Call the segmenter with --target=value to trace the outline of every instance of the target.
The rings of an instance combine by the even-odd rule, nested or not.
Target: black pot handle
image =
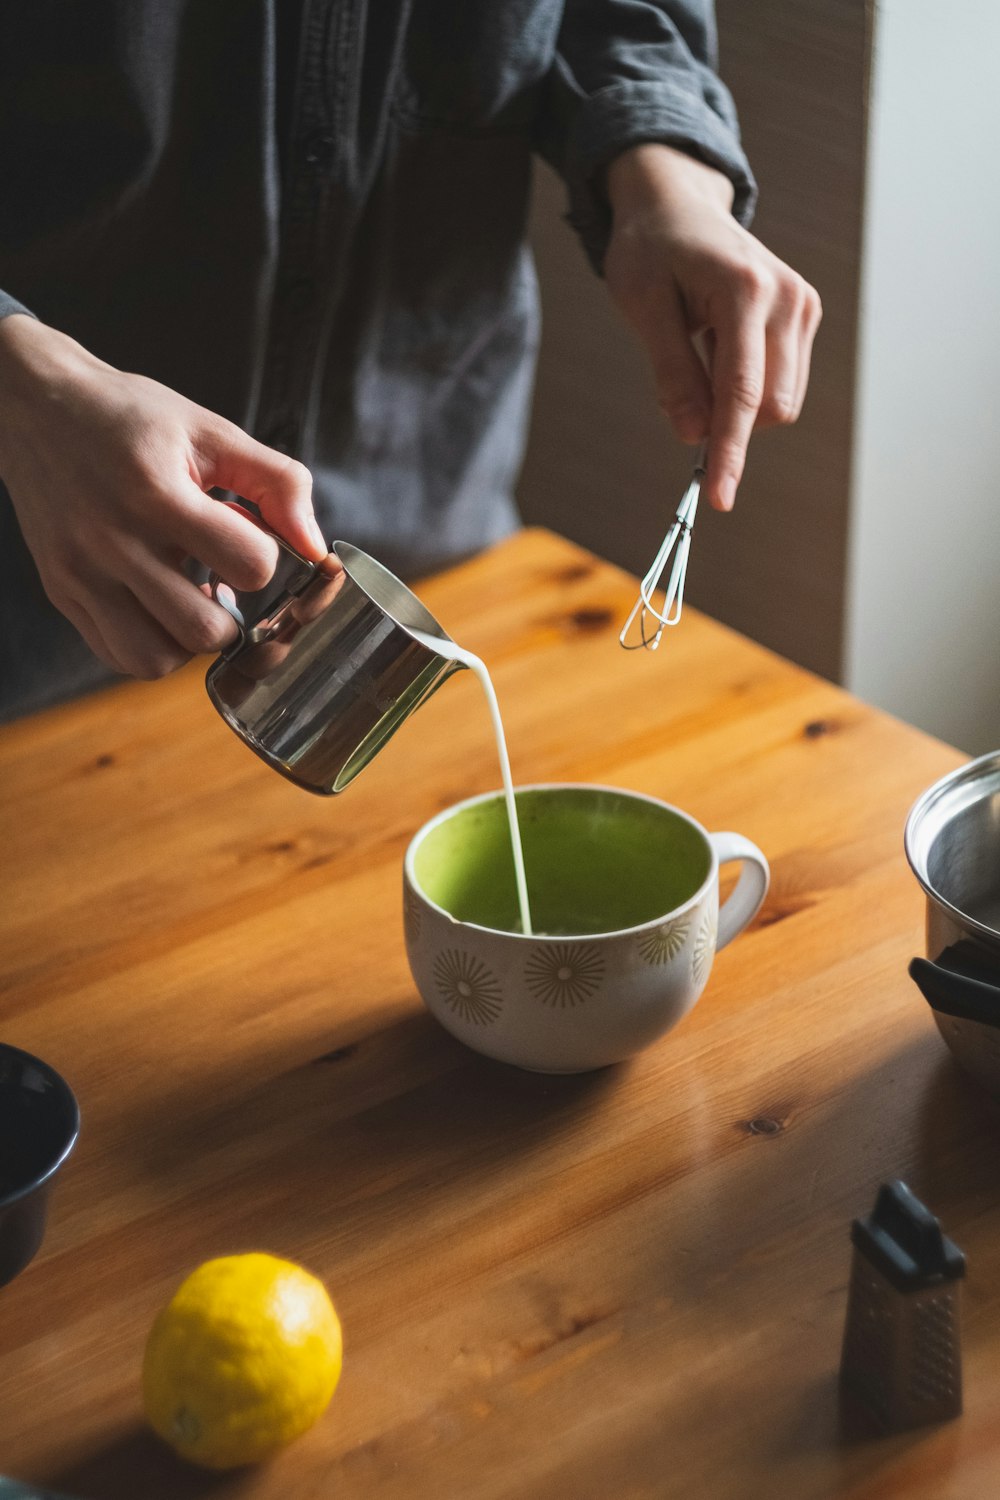
[[[957,944],[940,954],[937,963],[917,956],[910,961],[908,972],[934,1011],[958,1018],[1000,1027],[1000,982],[996,982],[987,965],[962,950],[968,945]],[[1000,981],[1000,968],[995,971],[996,981]]]

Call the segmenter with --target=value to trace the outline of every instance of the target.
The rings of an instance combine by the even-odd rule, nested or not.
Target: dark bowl
[[[0,1287],[13,1279],[32,1259],[43,1240],[50,1191],[55,1177],[75,1145],[79,1129],[79,1110],[75,1097],[66,1082],[48,1064],[21,1050],[0,1042]]]

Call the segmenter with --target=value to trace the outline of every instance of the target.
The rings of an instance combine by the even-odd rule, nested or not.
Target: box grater
[[[942,1232],[939,1222],[900,1180],[880,1187],[873,1214],[852,1224],[853,1257],[841,1365],[841,1385],[862,1401],[882,1425],[894,1429],[903,1429],[950,1418],[962,1412],[960,1290],[965,1271],[965,1256]]]

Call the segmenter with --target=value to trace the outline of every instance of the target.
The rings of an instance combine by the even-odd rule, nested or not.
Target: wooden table
[[[923,900],[901,852],[904,817],[915,796],[962,757],[692,612],[656,656],[623,656],[615,640],[635,583],[553,536],[532,531],[426,586],[430,608],[494,669],[518,779],[609,782],[667,797],[714,829],[739,829],[771,857],[773,889],[756,924],[718,958],[706,995],[680,1028],[629,1065],[578,1079],[539,1078],[486,1063],[454,1041],[423,1011],[406,968],[399,911],[401,854],[417,826],[440,807],[498,782],[485,710],[471,676],[449,683],[340,799],[312,799],[263,767],[222,724],[204,696],[199,665],[162,684],[133,684],[5,729],[0,738],[4,878],[0,986],[2,1038],[47,1057],[74,1085],[84,1114],[79,1147],[57,1188],[44,1252],[0,1297],[0,1470],[99,1500],[199,1496],[467,1500],[929,1496],[983,1500],[1000,1486],[1000,1162],[995,1109],[961,1079],[905,969],[922,942]],[[208,1256],[261,1248],[297,1259],[326,1279],[344,1320],[347,1352],[342,1386],[322,1423],[268,1468],[218,1478],[182,1466],[142,1428],[137,1377],[149,1322],[182,1276]],[[957,1422],[905,1436],[875,1437],[842,1418],[835,1395],[853,1216],[869,1211],[879,1183],[900,1175],[926,1200],[968,1256],[964,1337],[966,1412]]]

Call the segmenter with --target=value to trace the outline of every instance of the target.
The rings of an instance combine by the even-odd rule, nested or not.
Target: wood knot
[[[517,1341],[513,1346],[516,1357],[520,1359],[533,1358],[562,1342],[572,1339],[580,1333],[613,1316],[617,1308],[599,1308],[560,1318],[554,1325],[541,1330],[533,1337]]]
[[[351,1058],[358,1050],[360,1043],[345,1044],[313,1059],[313,1065],[334,1063]]]
[[[807,723],[802,732],[805,739],[816,739],[836,731],[838,727],[836,721],[824,719],[817,719]]]
[[[570,613],[566,618],[568,623],[573,630],[583,633],[595,632],[603,629],[611,623],[613,617],[611,611],[606,608],[582,608]]]
[[[783,1132],[785,1126],[785,1122],[772,1116],[762,1115],[740,1123],[742,1129],[749,1135],[775,1136]]]
[[[585,563],[574,563],[559,569],[554,575],[554,581],[561,584],[568,584],[580,581],[591,576],[593,570],[592,565]]]
[[[116,761],[115,755],[109,752],[98,755],[93,763],[93,769],[105,769],[115,765]]]
[[[300,867],[304,870],[319,868],[328,864],[333,860],[334,856],[333,852],[317,853],[305,861]]]

